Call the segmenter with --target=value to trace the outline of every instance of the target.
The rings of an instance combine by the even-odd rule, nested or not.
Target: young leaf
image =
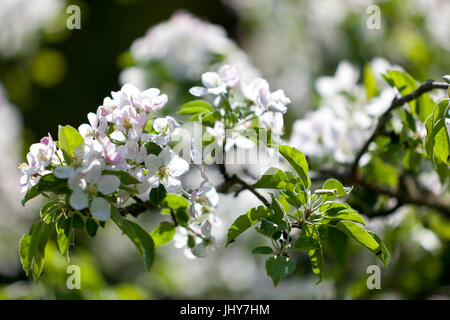
[[[286,277],[295,271],[296,265],[294,261],[285,256],[279,256],[275,257],[270,257],[266,262],[266,269],[267,275],[271,277],[275,286],[276,286],[281,279]]]
[[[48,220],[47,219],[60,211],[65,206],[63,203],[55,201],[50,201],[40,208],[40,216],[42,221]]]
[[[287,160],[297,173],[306,190],[311,184],[310,177],[309,179],[308,173],[309,169],[308,168],[308,164],[305,157],[302,152],[294,148],[287,145],[280,145],[279,150],[280,154]]]
[[[59,126],[58,139],[59,146],[63,153],[66,161],[69,165],[71,164],[75,149],[84,143],[84,139],[80,133],[74,128],[68,125],[66,126]]]
[[[253,186],[254,188],[258,188],[281,189],[290,190],[294,190],[299,181],[297,177],[291,172],[283,172],[282,170],[275,168],[269,168],[259,180]]]
[[[344,187],[338,180],[334,179],[329,179],[323,184],[323,189],[330,189],[335,190],[335,191],[334,195],[330,194],[323,195],[322,198],[324,202],[335,198],[345,196],[349,194],[349,190],[344,188]]]
[[[262,219],[267,217],[270,215],[270,211],[267,207],[263,206],[258,206],[260,207],[250,209],[247,213],[238,217],[230,227],[227,234],[227,246],[238,236],[252,226]]]
[[[175,233],[175,228],[172,223],[165,221],[158,225],[155,229],[151,234],[151,236],[154,242],[155,246],[159,246],[170,242],[172,239]]]

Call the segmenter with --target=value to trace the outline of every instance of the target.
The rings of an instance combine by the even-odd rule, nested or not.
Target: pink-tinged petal
[[[42,138],[41,137],[40,143],[41,143],[47,146],[49,143],[49,138],[50,137],[46,136]]]

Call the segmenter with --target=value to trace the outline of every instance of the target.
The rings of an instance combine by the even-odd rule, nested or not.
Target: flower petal
[[[69,200],[71,207],[76,210],[80,210],[84,209],[88,207],[89,201],[87,194],[80,190],[77,190],[73,192],[72,193]]]
[[[100,221],[106,221],[110,216],[111,211],[110,206],[110,204],[103,198],[99,197],[95,197],[92,202],[90,206],[90,211],[93,216]]]
[[[107,195],[112,193],[117,190],[120,185],[120,180],[117,176],[113,175],[106,175],[102,177],[97,185],[98,189],[102,194]]]

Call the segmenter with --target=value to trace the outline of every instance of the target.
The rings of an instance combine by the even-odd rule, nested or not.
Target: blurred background
[[[238,64],[245,79],[260,75],[268,79],[272,89],[283,88],[292,101],[285,121],[286,127],[285,138],[289,139],[293,122],[318,106],[316,82],[320,76],[332,76],[341,61],[349,61],[360,78],[359,70],[376,58],[382,57],[394,65],[400,65],[420,81],[450,73],[450,2],[446,0],[320,0],[215,0],[173,1],[116,0],[78,1],[52,0],[0,0],[0,145],[2,149],[0,162],[0,299],[366,299],[422,299],[450,297],[450,222],[437,214],[425,213],[413,207],[404,207],[386,217],[370,219],[369,228],[380,233],[392,252],[391,266],[381,269],[381,290],[367,290],[367,266],[378,263],[370,253],[360,249],[344,237],[336,235],[335,248],[325,254],[325,279],[317,285],[306,256],[297,256],[298,267],[295,274],[275,287],[264,271],[264,257],[250,254],[251,249],[265,242],[262,236],[248,234],[225,250],[221,243],[204,258],[190,260],[171,243],[158,248],[156,262],[151,272],[147,273],[134,247],[115,227],[108,224],[92,242],[83,232],[76,235],[76,246],[72,248],[70,262],[60,255],[54,244],[48,246],[43,275],[38,285],[26,277],[20,265],[18,249],[20,238],[39,217],[40,199],[34,200],[22,207],[17,164],[23,161],[30,145],[49,133],[56,138],[58,124],[69,124],[75,127],[86,121],[86,113],[95,111],[111,90],[117,91],[124,82],[131,82],[141,89],[159,87],[170,96],[167,113],[191,99],[186,90],[198,81],[201,73],[223,63]],[[218,233],[223,235],[235,218],[258,202],[243,191],[236,200],[230,195],[222,195],[218,214],[224,224]],[[81,290],[68,290],[66,267],[72,264],[81,266]],[[72,15],[65,10],[71,5],[77,5],[81,11],[81,29],[68,30],[66,20]],[[368,10],[374,3],[381,9],[381,29],[367,28]],[[149,232],[158,224],[160,218],[146,215],[138,218]]]

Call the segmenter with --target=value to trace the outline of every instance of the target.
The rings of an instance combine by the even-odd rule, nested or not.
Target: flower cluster
[[[170,150],[169,144],[179,125],[172,117],[154,118],[155,111],[162,109],[168,101],[168,96],[153,88],[141,92],[131,84],[125,84],[120,91],[110,93],[111,97],[105,98],[102,105],[98,107],[97,112],[88,114],[89,124],[81,124],[77,131],[70,127],[60,127],[58,147],[50,135],[41,139],[40,143],[32,145],[27,156],[28,163],[19,165],[23,175],[21,182],[24,192],[28,192],[45,175],[52,174],[59,179],[66,179],[70,192],[69,202],[72,209],[80,211],[88,208],[93,217],[103,222],[110,217],[110,203],[120,205],[124,203],[132,196],[143,196],[150,189],[163,184],[168,192],[178,192],[182,183],[177,178],[188,171],[189,164]],[[62,138],[80,142],[72,149],[64,150]],[[153,144],[160,149],[159,155],[152,154],[147,151],[148,144]],[[131,181],[125,182],[120,179],[125,173]]]
[[[359,70],[345,60],[339,64],[334,76],[320,77],[316,83],[316,88],[321,99],[319,108],[315,111],[309,113],[302,119],[296,120],[293,126],[290,144],[301,148],[306,155],[320,159],[328,157],[340,163],[348,163],[353,160],[356,152],[364,143],[370,135],[376,122],[377,117],[381,115],[389,106],[396,93],[394,89],[382,84],[381,74],[388,70],[400,69],[391,65],[383,59],[377,58],[370,63],[371,72],[375,78],[376,86],[380,86],[378,95],[373,97],[368,95],[367,89],[358,83],[360,76]],[[366,68],[366,73],[370,70]]]
[[[141,91],[131,84],[125,84],[120,90],[105,98],[95,113],[87,114],[88,123],[81,124],[77,130],[69,126],[60,126],[56,143],[50,134],[31,146],[26,162],[19,166],[23,174],[21,182],[26,202],[38,194],[47,192],[65,196],[60,198],[71,212],[78,212],[101,222],[111,218],[111,206],[121,207],[134,202],[151,201],[151,194],[163,188],[164,193],[175,194],[187,201],[188,222],[177,230],[177,238],[189,235],[188,241],[184,241],[184,246],[194,243],[187,251],[197,256],[202,256],[206,246],[214,242],[211,232],[211,227],[221,223],[214,213],[219,197],[217,191],[206,175],[205,161],[197,162],[191,159],[201,171],[203,180],[197,189],[189,192],[184,190],[180,179],[190,168],[189,163],[177,154],[171,146],[174,137],[180,133],[180,124],[172,116],[158,117],[159,112],[168,103],[168,96],[153,88]],[[228,151],[234,146],[247,149],[255,146],[255,141],[244,135],[256,119],[258,126],[271,130],[279,137],[283,124],[283,116],[290,101],[281,90],[271,91],[266,79],[257,78],[248,83],[242,82],[240,70],[237,66],[224,65],[216,72],[206,72],[201,77],[202,86],[193,87],[190,91],[194,96],[214,95],[214,108],[210,106],[215,116],[206,126],[205,131],[214,138],[216,143]],[[229,136],[226,130],[233,130]],[[165,204],[172,210],[171,205]],[[191,155],[195,153],[192,148]]]

